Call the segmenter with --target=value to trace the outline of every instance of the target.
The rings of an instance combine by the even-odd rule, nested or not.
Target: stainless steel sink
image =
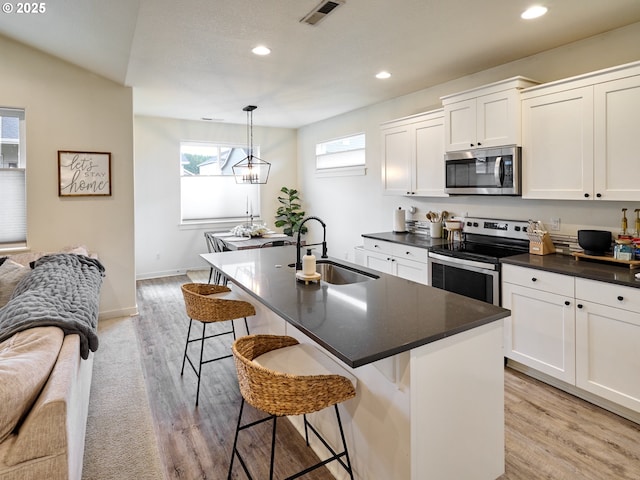
[[[329,284],[342,285],[357,283],[376,279],[380,278],[377,275],[333,262],[324,260],[318,260],[316,266],[316,271],[321,274],[321,279]],[[295,264],[291,264],[290,266],[295,266]]]

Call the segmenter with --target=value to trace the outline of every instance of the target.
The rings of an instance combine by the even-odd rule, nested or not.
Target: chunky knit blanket
[[[19,282],[8,303],[0,309],[0,343],[20,331],[35,327],[48,326],[57,326],[67,334],[77,333],[80,337],[80,351],[82,359],[87,359],[90,351],[96,351],[98,347],[97,324],[99,305],[99,295],[104,275],[104,267],[98,260],[81,255],[71,254],[53,254],[41,258],[32,263],[32,271]]]

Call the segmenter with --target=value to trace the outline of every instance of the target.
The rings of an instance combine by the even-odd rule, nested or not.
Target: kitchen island
[[[295,246],[268,249],[202,254],[203,258],[231,281],[235,288],[256,306],[258,314],[250,320],[251,333],[286,334],[319,346],[336,361],[336,366],[357,378],[357,397],[344,404],[346,433],[356,478],[441,479],[493,479],[504,473],[504,424],[502,320],[510,311],[489,304],[333,259],[337,263],[375,277],[361,282],[340,285],[324,282],[304,284],[295,280],[295,269],[289,266],[296,258]],[[337,437],[333,420],[319,412],[313,420],[331,442]],[[341,479],[344,472],[335,469],[334,474]],[[323,457],[322,445],[313,445]]]

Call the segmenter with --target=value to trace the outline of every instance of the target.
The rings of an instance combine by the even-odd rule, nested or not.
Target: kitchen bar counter
[[[256,315],[248,319],[251,333],[285,334],[316,346],[334,360],[338,368],[357,378],[356,397],[340,405],[355,478],[360,479],[496,479],[504,473],[504,410],[503,321],[510,311],[486,303],[341,261],[336,263],[376,274],[379,278],[346,285],[334,285],[323,281],[306,285],[296,281],[294,268],[287,265],[295,262],[296,249],[294,246],[203,254],[205,261],[229,278],[238,294],[256,307]],[[335,448],[339,434],[331,408],[314,414],[313,423]],[[338,480],[346,479],[346,472],[333,462],[326,466]],[[321,458],[327,458],[327,451],[321,443],[312,439],[311,446]],[[289,417],[291,422],[303,436],[304,426],[298,417]],[[240,320],[236,325],[237,332],[245,331]]]
[[[373,273],[378,279],[346,285],[334,285],[323,282],[306,284],[295,281],[295,269],[286,265],[295,262],[296,255],[295,246],[256,250],[203,254],[203,258],[227,277],[291,324],[298,328],[349,366],[355,368],[506,317],[510,311],[493,305],[375,271],[339,260],[338,263]]]
[[[618,284],[631,287],[640,288],[640,280],[635,279],[635,273],[639,273],[640,269],[631,270],[628,266],[583,259],[577,260],[572,256],[559,254],[541,255],[523,254],[504,258],[500,262],[524,267],[537,269],[572,276],[584,278],[609,283]]]

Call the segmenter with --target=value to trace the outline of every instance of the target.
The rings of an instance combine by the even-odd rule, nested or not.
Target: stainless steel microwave
[[[500,147],[445,153],[445,192],[450,194],[471,195],[506,195],[517,196],[521,195],[521,147],[513,146]]]

